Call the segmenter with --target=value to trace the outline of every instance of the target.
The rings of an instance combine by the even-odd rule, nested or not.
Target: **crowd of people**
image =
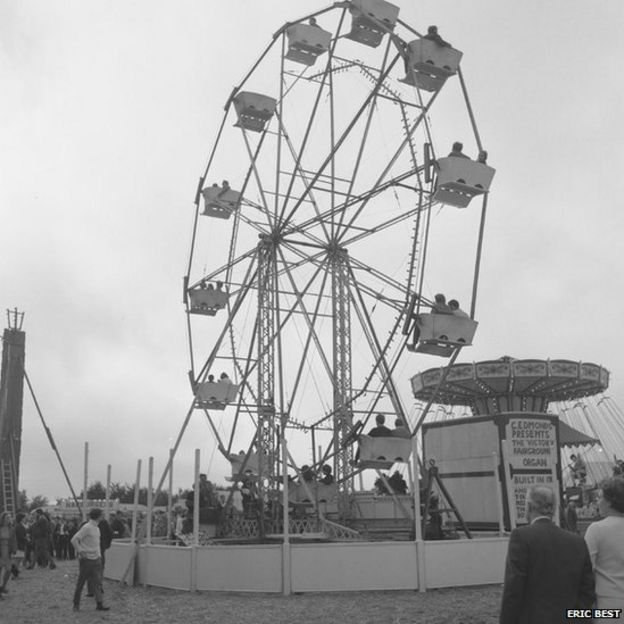
[[[98,508],[91,510],[87,521],[83,522],[79,516],[65,518],[60,515],[53,515],[41,507],[31,512],[18,512],[15,516],[7,511],[0,514],[0,600],[8,593],[7,584],[11,578],[17,579],[22,573],[36,567],[55,570],[58,561],[79,560],[79,580],[74,597],[74,609],[78,611],[83,585],[87,584],[87,596],[95,597],[97,610],[109,610],[102,603],[102,577],[105,561],[105,552],[114,540],[129,536],[128,518],[121,512],[116,512],[108,522],[102,515],[102,510]]]

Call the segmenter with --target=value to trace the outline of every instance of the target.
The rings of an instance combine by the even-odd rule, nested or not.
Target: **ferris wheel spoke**
[[[295,162],[294,170],[291,175],[291,184],[289,185],[288,192],[292,192],[293,182],[297,174],[306,186],[310,186],[310,181],[301,163],[301,154],[296,153],[288,132],[284,127],[280,116],[278,116],[278,122],[281,129],[285,141],[289,149],[291,155]],[[330,236],[324,222],[320,217],[320,213],[317,201],[313,192],[310,192],[311,201],[314,209],[315,215],[318,220],[325,235],[325,239],[329,240]],[[284,207],[290,198],[288,194],[285,197]]]
[[[332,377],[332,372],[331,367],[324,353],[320,339],[315,329],[319,313],[318,311],[323,298],[323,290],[317,296],[317,304],[311,319],[304,302],[304,297],[317,279],[323,268],[326,268],[326,261],[322,261],[317,267],[315,272],[309,279],[304,289],[300,291],[297,288],[289,267],[284,267],[284,272],[288,277],[291,285],[292,291],[296,299],[283,322],[279,325],[280,331],[285,327],[286,323],[295,313],[298,307],[300,309],[306,323],[308,331],[308,335],[314,342],[316,346],[324,368],[330,380]],[[323,276],[322,287],[324,289],[326,275]],[[302,357],[300,363],[305,359]]]
[[[264,350],[259,353],[258,360],[253,361],[249,358],[250,365],[246,372],[245,379],[249,378],[256,368],[258,361],[266,354],[266,350],[273,347],[278,334],[282,332],[295,313],[297,308],[302,306],[303,298],[311,287],[323,267],[322,263],[318,266],[316,271],[303,289],[297,292],[297,300],[288,311],[286,315],[276,327],[272,340],[265,346]],[[307,320],[311,325],[310,332],[315,335],[314,329],[315,321],[310,321],[307,309],[303,305],[303,310]],[[288,269],[283,267],[282,271],[288,273]],[[319,348],[322,353],[322,348],[319,341]],[[329,367],[328,372],[331,376],[331,368]],[[276,271],[276,275],[280,274]],[[318,342],[318,335],[316,339]]]
[[[203,276],[187,286],[190,289],[198,287],[202,281],[212,281],[229,268],[234,267],[246,260],[248,260],[253,257],[255,253],[255,249],[251,248],[227,264],[221,266],[217,269]]]
[[[252,403],[257,403],[257,397],[254,389],[250,381],[250,373],[253,360],[252,354],[254,350],[257,333],[257,318],[250,340],[249,348],[245,360],[245,369],[241,369],[240,358],[237,357],[233,342],[233,331],[229,331],[232,338],[232,356],[234,364],[240,376],[240,382],[242,389],[238,397],[242,397],[244,388],[251,395]],[[228,443],[227,452],[230,454],[242,407],[244,402],[240,399],[237,403],[230,438]],[[246,411],[255,427],[256,423],[250,410],[245,406]]]
[[[213,348],[198,375],[195,381],[204,381],[208,374],[209,370],[216,358],[232,321],[236,316],[252,285],[256,277],[257,271],[257,267],[254,271],[255,262],[250,262],[243,284],[237,295],[236,300],[230,311],[228,318],[225,325],[214,344]]]
[[[361,261],[351,255],[351,264],[366,273],[374,276],[386,284],[394,287],[403,295],[408,293],[406,286],[377,269]]]
[[[383,183],[386,177],[396,163],[398,159],[410,142],[411,137],[421,123],[426,120],[426,116],[431,106],[439,93],[439,91],[432,96],[427,105],[421,112],[408,131],[406,137],[401,143],[373,185],[374,188]],[[340,241],[346,234],[351,226],[361,213],[369,200],[365,200],[352,216],[350,221],[345,225],[339,238]]]
[[[381,82],[390,72],[401,55],[396,55],[384,73],[382,73],[377,84],[366,97],[364,102],[360,107],[351,121],[342,133],[339,139],[332,146],[330,152],[314,175],[310,184],[306,188],[291,210],[286,218],[282,221],[281,226],[283,232],[286,229],[290,221],[309,192],[312,185],[316,184],[319,178],[331,161],[337,151],[347,138],[374,97],[380,87]]]
[[[430,209],[428,204],[425,208],[418,206],[403,213],[393,218],[380,223],[370,228],[369,230],[353,236],[353,237],[342,242],[343,245],[348,246],[364,239],[374,234],[377,234],[382,231],[406,220],[424,210]]]
[[[370,105],[365,125],[361,138],[360,143],[352,172],[350,177],[350,181],[346,196],[345,203],[348,203],[354,188],[369,134],[372,121],[374,117],[377,98],[380,96],[380,90],[386,86],[382,81]],[[387,63],[391,44],[391,39],[389,39],[386,48],[380,70],[381,75],[384,73],[384,69]],[[375,76],[360,63],[360,70],[375,81]],[[346,213],[342,210],[337,226],[338,231],[343,224],[344,218]],[[332,201],[332,209],[335,208]]]
[[[413,176],[414,172],[411,170],[397,175],[384,183],[374,186],[355,197],[353,197],[341,204],[320,214],[319,220],[324,220],[332,218],[336,216],[361,202],[367,201],[379,195],[394,186],[399,185],[407,179]],[[300,232],[305,232],[316,224],[316,218],[310,218],[300,224],[296,224],[292,223],[290,228],[284,230],[284,235],[288,235]]]
[[[400,316],[395,323],[394,331],[391,331],[386,341],[386,344],[382,347],[377,336],[375,328],[368,311],[357,280],[350,266],[349,268],[352,286],[355,291],[354,304],[358,314],[358,318],[366,336],[376,361],[375,366],[381,369],[385,387],[387,387],[391,400],[395,409],[404,419],[405,413],[393,380],[390,367],[386,359],[386,354],[399,333]]]
[[[283,224],[284,218],[288,205],[288,198],[291,196],[296,177],[296,172],[306,148],[319,107],[322,94],[326,87],[327,81],[327,72],[325,72],[317,90],[311,114],[310,114],[299,151],[296,155],[294,167],[290,175],[290,179],[285,196],[286,198],[283,202],[279,217],[280,224]],[[283,82],[283,73],[281,79]]]
[[[263,208],[270,228],[274,228],[274,220],[265,193],[261,178],[256,165],[257,156],[260,152],[259,145],[255,155],[252,152],[246,130],[242,128],[242,132],[245,144],[250,160],[250,169],[253,173],[259,193],[260,193]],[[262,135],[261,142],[266,135],[266,130]]]
[[[328,51],[328,60],[317,90],[311,114],[308,121],[300,149],[295,158],[295,167],[290,176],[290,181],[286,195],[279,217],[279,222],[283,224],[285,212],[287,211],[288,199],[291,195],[293,186],[295,179],[295,173],[307,146],[318,110],[322,95],[327,85],[327,79],[331,72],[332,61],[335,49],[339,39],[338,34],[336,34]],[[339,20],[336,33],[340,33],[346,12],[346,7],[345,7]],[[283,64],[279,82],[284,83]],[[319,15],[325,11],[314,14]]]

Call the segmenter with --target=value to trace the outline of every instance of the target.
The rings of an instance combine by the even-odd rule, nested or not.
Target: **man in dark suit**
[[[566,609],[591,609],[595,597],[592,565],[586,545],[580,536],[563,530],[553,524],[552,518],[556,505],[554,493],[548,486],[533,486],[527,493],[527,514],[530,524],[516,529],[511,533],[506,564],[500,624],[555,624],[566,622]]]

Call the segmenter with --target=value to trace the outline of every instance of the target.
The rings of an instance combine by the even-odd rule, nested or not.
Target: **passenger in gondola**
[[[223,282],[221,281],[217,281],[216,284],[217,288],[217,292],[223,292]]]
[[[303,482],[310,483],[314,482],[316,476],[313,470],[307,465],[303,465],[301,468],[301,475]]]
[[[434,296],[434,302],[432,306],[432,313],[437,314],[453,314],[453,311],[449,305],[447,304],[446,299],[444,294],[439,293]]]
[[[452,151],[447,155],[450,157],[469,158],[468,156],[463,153],[463,144],[460,142],[455,142],[454,144],[453,142]]]
[[[419,340],[420,336],[420,328],[418,324],[417,320],[413,323],[412,336],[412,346],[414,349]]]
[[[486,164],[487,163],[488,153],[486,150],[481,150],[478,155],[477,162],[482,164]]]
[[[453,315],[460,317],[467,318],[471,318],[468,314],[460,308],[458,301],[452,298],[448,303]]]
[[[256,486],[252,477],[246,474],[243,478],[241,484],[240,489],[242,497],[243,513],[247,516],[251,515],[255,508],[255,503],[257,491]]]
[[[221,190],[219,193],[217,197],[219,198],[223,197],[225,193],[230,190],[230,186],[228,181],[223,179],[222,184]]]
[[[451,44],[446,41],[439,35],[437,26],[432,25],[428,27],[427,34],[422,38],[432,41],[438,45],[442,47],[451,47]]]
[[[392,437],[393,433],[389,428],[385,426],[385,416],[382,414],[376,414],[376,425],[367,433],[371,437]]]
[[[320,480],[321,483],[325,485],[332,485],[335,481],[332,473],[332,469],[330,465],[324,463],[321,470],[324,476]]]
[[[402,419],[398,418],[395,421],[395,428],[392,432],[392,436],[400,438],[410,438],[410,434],[408,430],[403,423]]]
[[[320,28],[315,17],[311,17],[308,22],[310,26],[317,27],[315,28]]]
[[[232,382],[228,375],[224,372],[222,372],[219,378],[219,382],[217,383],[228,384],[232,384]]]
[[[398,470],[389,477],[388,482],[392,489],[395,494],[403,495],[407,494],[407,484],[404,478]]]

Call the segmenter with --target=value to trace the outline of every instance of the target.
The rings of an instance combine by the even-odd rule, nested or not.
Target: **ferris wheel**
[[[301,465],[331,466],[342,497],[349,495],[357,469],[353,426],[379,414],[408,423],[407,408],[396,373],[413,351],[454,360],[462,347],[470,344],[477,324],[471,319],[426,314],[440,275],[450,276],[474,310],[481,238],[487,193],[494,172],[483,159],[437,155],[433,128],[441,127],[447,153],[446,135],[473,141],[475,155],[482,150],[460,68],[462,53],[435,33],[426,38],[399,18],[399,7],[380,0],[343,1],[280,28],[226,101],[225,112],[196,193],[192,241],[184,284],[190,351],[190,376],[195,410],[205,413],[223,454],[232,462],[234,481],[250,470],[257,474],[260,500],[269,501],[281,487],[285,465],[300,473]],[[462,232],[450,253],[444,242],[445,223],[472,210],[475,232]],[[434,103],[449,89],[444,110],[462,111],[461,120],[436,119]]]

